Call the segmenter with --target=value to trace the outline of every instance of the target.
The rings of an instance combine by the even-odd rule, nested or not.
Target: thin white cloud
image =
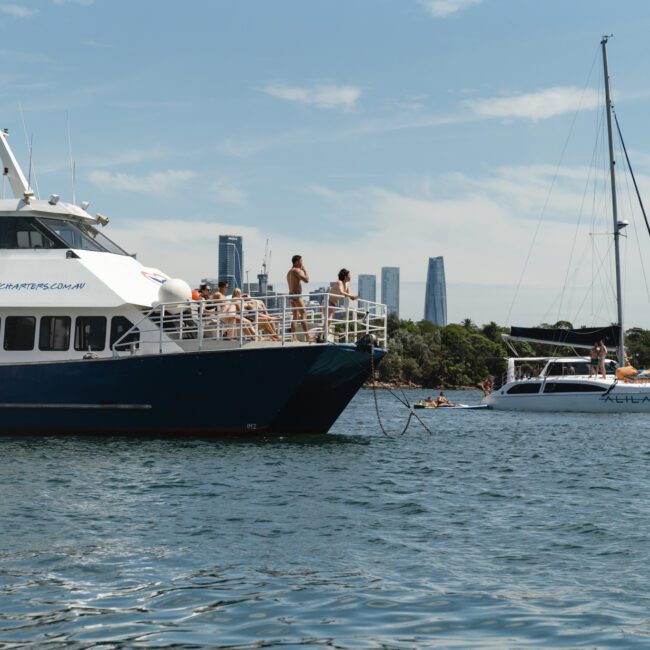
[[[19,18],[28,18],[39,12],[39,11],[30,9],[22,5],[10,3],[4,3],[0,5],[0,13],[14,17]]]
[[[421,0],[421,3],[434,18],[445,18],[467,8],[481,4],[482,0]]]
[[[217,202],[228,204],[241,206],[247,204],[247,198],[244,192],[239,188],[233,185],[226,180],[222,179],[214,183],[212,187],[212,195]]]
[[[269,95],[308,106],[314,106],[319,108],[349,111],[354,109],[361,95],[361,89],[354,86],[345,85],[341,86],[333,85],[318,85],[311,87],[290,86],[282,84],[270,84],[262,90]]]
[[[444,255],[449,286],[473,285],[474,291],[449,291],[450,319],[470,317],[479,322],[504,322],[553,176],[558,173],[553,199],[548,204],[549,216],[539,232],[513,316],[519,323],[533,325],[548,320],[545,316],[562,290],[576,226],[570,218],[579,215],[584,197],[584,179],[589,173],[586,168],[570,167],[557,170],[545,165],[499,169],[473,177],[457,174],[431,178],[400,191],[376,186],[361,186],[345,193],[321,185],[309,187],[314,198],[330,207],[331,219],[347,224],[345,238],[339,237],[340,228],[323,228],[316,242],[309,227],[288,234],[268,223],[259,228],[191,216],[176,220],[156,219],[155,229],[145,218],[121,227],[115,222],[109,234],[128,249],[137,251],[141,261],[193,283],[213,274],[217,235],[232,232],[243,235],[247,268],[253,274],[261,262],[268,237],[273,251],[272,280],[280,291],[286,290],[285,274],[293,254],[302,253],[311,276],[310,290],[334,279],[340,267],[352,268],[354,281],[360,272],[379,274],[381,265],[400,265],[403,283],[424,281],[428,256]],[[592,280],[591,254],[595,247],[604,250],[609,244],[609,218],[605,212],[597,223],[583,217],[584,237],[580,237],[574,253],[567,296],[561,315],[557,316],[557,303],[550,313],[554,321],[563,317],[579,324],[606,322],[614,313],[592,310],[591,299],[578,311]],[[629,296],[643,289],[642,274],[633,255],[628,257]],[[422,318],[423,289],[403,308],[403,316]],[[641,303],[630,305],[630,322],[648,326],[648,316]],[[609,284],[596,291],[599,303],[609,295]],[[650,177],[638,178],[642,188],[650,187]],[[477,306],[476,295],[484,296],[483,304]],[[359,227],[349,226],[362,215]],[[571,291],[576,301],[567,300]]]
[[[176,191],[195,177],[195,173],[187,170],[168,170],[164,172],[156,172],[142,176],[133,175],[119,172],[111,172],[99,170],[95,170],[88,175],[89,180],[95,185],[105,190],[135,192],[155,195],[160,194],[165,195]]]
[[[503,118],[518,118],[534,120],[543,120],[566,113],[571,113],[581,110],[592,110],[600,104],[597,92],[589,89],[585,90],[575,87],[553,87],[537,92],[477,100],[465,100],[464,105],[476,114],[484,117]]]
[[[62,6],[63,5],[74,4],[84,6],[90,6],[94,4],[95,0],[52,0],[54,5]]]

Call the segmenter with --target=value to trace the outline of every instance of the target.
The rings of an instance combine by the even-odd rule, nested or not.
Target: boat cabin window
[[[556,362],[550,363],[547,369],[546,374],[547,377],[554,376],[577,375],[589,375],[589,367],[587,362],[583,361],[577,361],[575,362]]]
[[[39,350],[46,351],[65,351],[69,349],[70,342],[71,322],[71,318],[67,316],[48,316],[40,318],[39,344]]]
[[[111,319],[110,344],[111,349],[115,342],[119,340],[133,325],[130,320],[122,316],[116,316]],[[139,346],[139,331],[135,330],[119,342],[119,349],[128,349],[130,344],[136,344],[136,350]]]
[[[508,389],[507,394],[535,394],[539,393],[540,385],[542,384],[535,382],[527,382],[525,383],[517,384]]]
[[[66,242],[70,248],[75,249],[97,251],[101,251],[104,249],[92,239],[86,236],[77,224],[70,221],[53,219],[47,218],[42,220],[44,224]]]
[[[61,219],[41,218],[40,221],[46,226],[53,231],[67,243],[70,248],[97,251],[102,251],[122,255],[128,255],[128,253],[90,224],[82,222],[75,222]]]
[[[74,349],[78,351],[100,351],[105,349],[106,339],[106,318],[102,316],[81,316],[76,318],[75,326],[74,345]]]
[[[25,217],[2,217],[0,220],[0,249],[42,249],[67,248],[66,244],[50,233],[33,218]]]
[[[604,392],[607,388],[602,386],[588,383],[576,382],[569,382],[563,381],[561,382],[546,382],[544,389],[544,393],[567,393]]]
[[[15,351],[24,351],[33,350],[34,345],[36,321],[35,317],[27,316],[7,316],[5,322],[4,345],[4,350]]]

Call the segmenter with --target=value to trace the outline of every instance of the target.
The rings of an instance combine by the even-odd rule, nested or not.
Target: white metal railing
[[[287,294],[264,297],[242,297],[217,300],[201,300],[160,304],[144,312],[142,319],[120,337],[112,346],[113,354],[160,353],[175,351],[200,351],[208,347],[213,350],[222,343],[228,347],[241,347],[253,342],[282,346],[298,342],[320,344],[334,343],[351,344],[366,335],[373,335],[377,347],[385,348],[387,344],[387,309],[385,305],[363,300],[352,301],[330,293],[296,295]]]

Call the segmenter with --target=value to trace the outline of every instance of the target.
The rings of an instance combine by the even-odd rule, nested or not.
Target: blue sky
[[[612,320],[610,285],[600,277],[595,285],[593,247],[602,245],[586,215],[592,257],[588,259],[574,241],[575,220],[586,195],[582,175],[592,158],[600,66],[597,56],[601,34],[611,33],[610,65],[617,110],[642,188],[650,188],[650,130],[647,124],[650,2],[584,0],[535,2],[524,0],[189,0],[181,4],[147,0],[0,0],[2,125],[11,128],[13,146],[25,166],[28,155],[24,128],[33,139],[34,170],[40,194],[71,198],[68,122],[77,174],[76,196],[112,219],[107,232],[146,263],[194,283],[202,276],[215,276],[218,234],[235,233],[245,236],[245,267],[252,276],[259,270],[267,237],[273,253],[270,277],[282,287],[292,253],[303,253],[315,285],[334,279],[340,266],[378,275],[382,265],[402,267],[402,316],[422,318],[427,256],[445,256],[449,318],[532,324],[562,316],[582,324]],[[650,241],[628,237],[626,264],[628,323],[650,327],[647,292],[640,261]],[[548,204],[529,262],[525,262],[544,204]],[[561,160],[570,130],[573,136]]]

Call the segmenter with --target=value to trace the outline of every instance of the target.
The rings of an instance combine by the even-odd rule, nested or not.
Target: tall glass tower
[[[358,294],[360,299],[369,301],[370,302],[376,302],[376,275],[360,274],[358,277]]]
[[[399,267],[382,267],[381,272],[381,302],[387,305],[388,314],[395,314],[399,316],[400,273]]]
[[[446,288],[444,265],[443,256],[433,258],[429,258],[425,298],[425,306],[424,319],[432,323],[443,327],[447,325],[447,311]]]
[[[229,235],[219,235],[218,262],[218,274],[219,280],[225,280],[229,282],[231,292],[235,288],[243,289],[243,239],[241,236]]]

